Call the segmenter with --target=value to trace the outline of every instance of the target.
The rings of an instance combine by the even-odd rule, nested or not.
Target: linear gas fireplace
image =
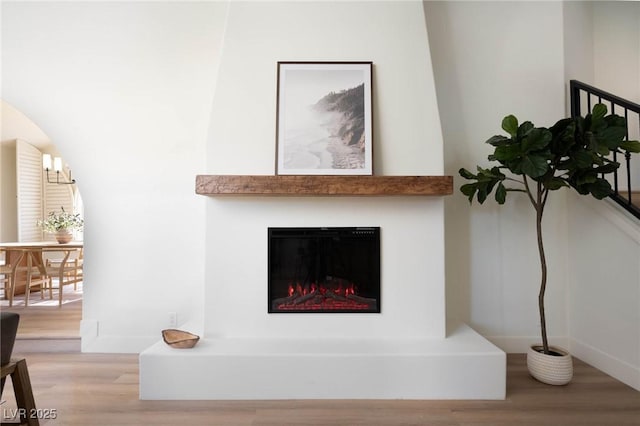
[[[380,313],[380,227],[341,227],[339,228],[269,228],[268,293],[268,313]]]

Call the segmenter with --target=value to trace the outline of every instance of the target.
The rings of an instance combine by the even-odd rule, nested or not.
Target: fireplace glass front
[[[268,313],[380,313],[380,227],[340,227],[338,228],[268,228]]]

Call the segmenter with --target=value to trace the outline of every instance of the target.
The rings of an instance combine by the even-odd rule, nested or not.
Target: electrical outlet
[[[178,327],[177,326],[177,313],[175,312],[169,312],[168,317],[168,326],[172,328]]]

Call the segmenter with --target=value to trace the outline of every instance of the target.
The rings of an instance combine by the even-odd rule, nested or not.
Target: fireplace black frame
[[[268,313],[381,313],[380,227],[324,227],[306,228],[296,227],[290,228],[268,227],[268,286],[267,297]],[[283,299],[283,287],[285,279],[281,276],[283,269],[291,270],[304,262],[311,262],[311,254],[315,250],[326,254],[314,254],[313,261],[318,265],[317,269],[311,267],[306,263],[302,267],[308,277],[310,268],[314,270],[316,280],[308,280],[301,285],[310,285],[311,281],[319,287],[325,286],[325,293],[328,286],[335,286],[344,282],[357,289],[357,293],[352,293],[340,299],[358,300],[358,307],[312,309],[289,307],[288,309],[278,308],[277,302]],[[291,255],[295,247],[295,255],[286,257],[296,259],[285,266],[279,264],[277,257],[283,253],[273,254],[278,250],[288,250],[287,254]],[[335,253],[341,259],[339,263],[345,266],[339,271],[337,266],[322,256],[333,257]],[[282,240],[289,240],[287,248],[281,246],[286,243]],[[361,263],[353,267],[352,262]],[[306,254],[301,254],[300,249]],[[299,259],[296,255],[306,260]],[[366,262],[366,267],[361,264]]]

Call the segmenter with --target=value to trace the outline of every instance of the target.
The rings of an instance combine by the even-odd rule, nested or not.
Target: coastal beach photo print
[[[277,118],[276,131],[276,173],[282,175],[372,175],[372,62],[278,62]]]

